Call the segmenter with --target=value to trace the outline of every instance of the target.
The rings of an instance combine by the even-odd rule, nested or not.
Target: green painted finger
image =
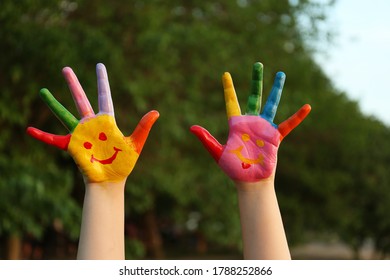
[[[64,125],[68,130],[72,132],[79,122],[63,105],[59,103],[49,91],[48,89],[44,88],[40,90],[40,95],[43,100],[48,106],[56,116]]]
[[[253,66],[252,77],[251,88],[251,92],[248,99],[246,111],[246,115],[258,115],[260,114],[261,102],[262,95],[263,79],[263,66],[260,62],[256,62]]]

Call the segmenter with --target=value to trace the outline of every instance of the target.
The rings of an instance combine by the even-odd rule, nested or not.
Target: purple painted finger
[[[97,78],[98,90],[99,113],[109,114],[113,116],[114,116],[114,109],[111,94],[109,83],[108,76],[106,69],[106,68],[103,63],[99,63],[96,67]]]

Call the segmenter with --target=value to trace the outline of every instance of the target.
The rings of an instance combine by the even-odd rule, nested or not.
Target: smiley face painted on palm
[[[135,152],[135,148],[122,134],[115,124],[114,118],[109,115],[99,115],[92,119],[88,119],[78,125],[72,134],[69,144],[68,150],[80,168],[87,177],[96,182],[109,181],[115,181],[119,178],[123,178],[128,176],[132,170],[139,155]]]
[[[310,105],[306,104],[288,119],[278,125],[273,122],[281,96],[285,79],[285,75],[282,71],[277,73],[269,96],[261,114],[262,79],[263,81],[263,65],[257,62],[253,66],[252,75],[251,92],[248,99],[246,113],[242,115],[231,76],[228,72],[224,73],[222,78],[227,115],[229,127],[229,135],[226,145],[221,145],[205,128],[195,125],[191,127],[191,132],[195,134],[224,172],[231,178],[236,181],[247,182],[254,182],[271,177],[275,171],[277,159],[277,153],[280,142],[308,115],[311,109]]]
[[[115,121],[113,104],[109,85],[107,72],[105,66],[100,63],[96,66],[98,85],[98,91],[99,113],[95,114],[93,109],[72,68],[66,67],[62,70],[71,92],[81,119],[79,120],[57,101],[51,93],[46,89],[41,90],[40,95],[44,101],[69,131],[68,135],[57,135],[45,132],[33,127],[29,127],[27,131],[31,136],[43,142],[69,152],[85,177],[85,181],[94,183],[105,182],[116,182],[124,180],[131,173],[142,150],[151,128],[159,116],[158,112],[153,110],[146,114],[140,121],[131,135],[125,137],[118,128]]]
[[[256,116],[234,116],[229,119],[229,137],[218,163],[223,170],[234,180],[241,181],[257,181],[261,179],[269,177],[273,172],[275,168],[277,159],[276,158],[277,151],[280,141],[280,134],[276,128],[272,126],[269,122]]]

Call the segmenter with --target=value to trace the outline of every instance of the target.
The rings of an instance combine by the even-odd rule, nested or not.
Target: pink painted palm
[[[256,182],[270,177],[275,171],[277,160],[277,153],[280,142],[297,126],[298,126],[309,113],[311,109],[310,105],[306,104],[287,120],[278,125],[274,124],[273,122],[281,96],[285,79],[285,74],[281,72],[277,72],[271,92],[261,114],[260,115],[263,73],[263,66],[260,62],[253,65],[251,94],[248,99],[246,114],[242,116],[232,79],[229,73],[225,73],[222,77],[229,129],[228,141],[225,145],[220,144],[207,130],[202,127],[196,125],[191,127],[191,132],[197,136],[215,160],[220,167],[229,177],[235,181],[248,182]]]

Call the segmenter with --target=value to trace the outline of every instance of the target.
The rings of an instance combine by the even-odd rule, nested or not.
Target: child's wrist
[[[114,192],[124,192],[125,187],[126,179],[121,180],[123,181],[107,182],[87,182],[85,183],[86,189],[91,190],[96,190]]]
[[[274,189],[274,175],[256,182],[250,182],[234,181],[235,186],[238,192],[249,192],[262,191],[265,189]]]

